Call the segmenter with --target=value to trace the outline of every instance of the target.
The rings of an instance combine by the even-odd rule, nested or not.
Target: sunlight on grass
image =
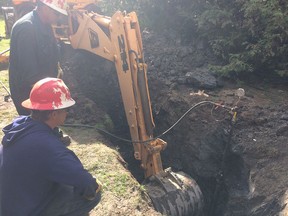
[[[109,196],[109,199],[118,199],[129,200],[135,208],[140,203],[144,203],[143,196],[148,196],[143,188],[129,172],[127,172],[126,168],[118,161],[120,156],[117,150],[108,147],[102,143],[86,144],[78,145],[81,143],[73,143],[69,148],[74,151],[83,163],[86,169],[92,174],[96,176],[102,182],[103,186],[103,190],[104,196]],[[70,134],[73,140],[73,134],[76,135],[78,140],[80,141],[79,133],[76,134],[71,131]]]
[[[0,57],[0,71],[8,68],[9,54],[9,50],[7,53],[7,51],[10,47],[10,39],[4,38],[6,37],[5,32],[5,24],[4,19],[1,15],[0,20],[0,53],[2,53]]]
[[[5,24],[3,16],[1,14],[0,21],[0,36],[2,39],[0,41],[0,52],[1,52],[9,48],[10,46],[10,39],[6,39],[5,36],[6,38],[5,31]]]
[[[1,86],[0,86],[3,90],[4,93],[7,94],[6,89],[9,91],[9,84],[8,75],[8,71],[6,70],[2,71],[0,71],[1,75],[0,78]],[[2,90],[1,91],[2,93]]]

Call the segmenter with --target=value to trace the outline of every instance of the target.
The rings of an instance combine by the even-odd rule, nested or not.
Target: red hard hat
[[[30,93],[30,98],[22,102],[22,106],[29,109],[34,110],[55,110],[67,108],[73,106],[75,103],[70,94],[70,92],[68,88],[62,80],[57,78],[46,78],[36,82],[36,83],[33,87]]]
[[[46,5],[62,14],[67,15],[67,11],[66,11],[68,6],[67,5],[66,0],[39,0],[42,2]]]

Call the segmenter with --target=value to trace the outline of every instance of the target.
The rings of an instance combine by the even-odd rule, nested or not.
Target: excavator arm
[[[144,170],[146,178],[163,171],[160,153],[165,147],[166,143],[159,139],[153,140],[153,132],[154,124],[152,114],[146,74],[147,66],[144,61],[142,41],[137,17],[135,12],[124,15],[120,12],[116,12],[111,18],[84,11],[72,10],[69,13],[69,30],[72,31],[69,37],[72,47],[76,49],[83,49],[93,53],[115,63],[121,93],[131,136],[133,141],[134,153],[135,158],[141,161],[141,166]],[[143,142],[150,139],[152,141]]]
[[[120,89],[131,136],[133,143],[135,159],[140,160],[142,168],[145,174],[145,187],[153,203],[156,210],[166,215],[200,215],[203,207],[203,198],[201,190],[195,181],[189,176],[183,172],[173,173],[170,168],[163,170],[160,152],[166,148],[166,142],[160,139],[153,139],[153,133],[154,123],[152,115],[150,99],[147,78],[147,66],[144,61],[143,48],[141,33],[137,16],[135,12],[126,14],[118,11],[111,17],[101,15],[78,8],[68,10],[68,37],[71,44],[74,49],[82,49],[88,51],[115,63]]]
[[[169,169],[163,170],[160,152],[166,148],[166,142],[160,139],[153,139],[153,133],[154,123],[152,115],[150,99],[147,78],[147,66],[144,61],[143,48],[141,33],[137,16],[135,12],[126,14],[118,11],[111,17],[100,15],[92,11],[88,11],[80,7],[87,6],[84,2],[70,2],[70,8],[68,11],[68,28],[63,32],[68,32],[68,40],[74,49],[82,49],[88,51],[115,63],[120,89],[131,136],[133,143],[135,159],[140,160],[145,176],[145,186],[156,210],[166,215],[200,215],[203,207],[203,198],[201,190],[195,181],[189,176],[182,172],[175,173]]]

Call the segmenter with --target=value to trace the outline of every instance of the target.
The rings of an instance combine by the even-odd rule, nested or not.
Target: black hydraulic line
[[[64,124],[61,126],[66,127],[81,127],[86,128],[95,129],[108,135],[117,139],[125,142],[134,143],[133,141],[123,138],[122,138],[107,131],[103,129],[99,128],[95,126],[88,125],[82,124]]]
[[[143,141],[137,140],[139,141],[134,141],[123,138],[120,137],[109,132],[105,130],[94,126],[81,124],[64,124],[61,126],[68,127],[83,127],[88,128],[95,129],[106,134],[111,136],[117,139],[125,142],[134,143],[145,143],[153,141],[165,135],[166,134],[178,124],[182,121],[184,117],[185,117],[195,108],[205,104],[211,104],[216,106],[220,106],[222,108],[226,109],[230,111],[234,109],[211,101],[203,101],[194,105],[187,110],[174,124],[162,133],[159,135],[153,138]]]

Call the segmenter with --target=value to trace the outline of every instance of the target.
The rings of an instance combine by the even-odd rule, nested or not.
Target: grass
[[[0,81],[8,88],[9,83],[8,76],[8,71],[2,71],[0,72],[4,75],[0,76]]]
[[[10,46],[10,39],[8,38],[4,38],[6,37],[5,32],[5,25],[4,18],[2,17],[0,17],[0,35],[2,39],[1,38],[0,45],[1,49],[0,52],[1,52],[9,48]]]
[[[148,215],[156,215],[153,209],[151,210],[151,204],[143,186],[141,186],[121,162],[123,161],[117,149],[99,141],[104,139],[95,129],[69,128],[69,132],[68,134],[72,139],[72,144],[69,148],[78,156],[86,169],[102,183],[103,187],[103,197],[101,203],[92,212],[96,215]],[[148,210],[149,208],[149,212],[145,212]]]
[[[8,49],[9,49],[10,45],[10,39],[8,38],[4,38],[6,37],[5,32],[5,22],[3,17],[0,17],[0,38],[1,36],[0,43],[0,54]],[[8,68],[8,59],[9,58],[5,57],[9,55],[9,51],[2,55],[4,56],[0,56],[0,71]]]

